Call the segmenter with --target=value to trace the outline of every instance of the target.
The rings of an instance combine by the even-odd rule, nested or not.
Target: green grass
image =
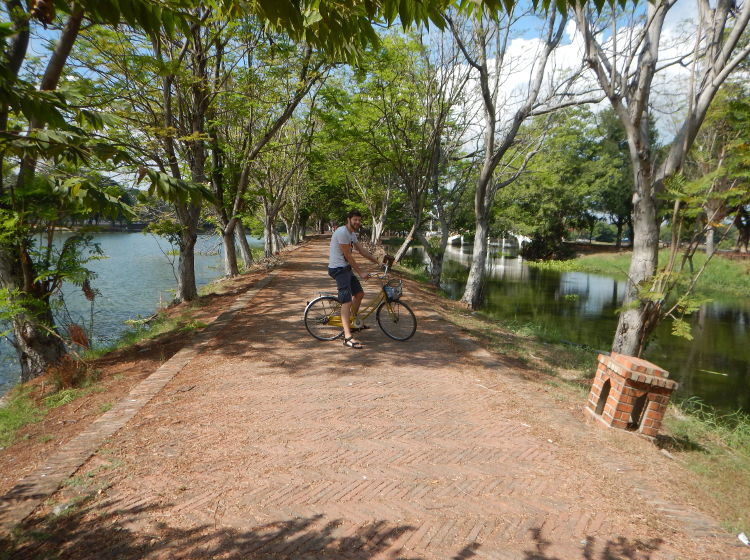
[[[99,358],[111,352],[130,347],[142,341],[155,338],[160,335],[178,330],[185,321],[184,317],[169,317],[165,315],[160,315],[148,325],[136,322],[131,322],[131,330],[125,332],[116,340],[108,345],[89,350],[84,355],[84,359],[91,360]]]
[[[209,325],[204,322],[197,320],[191,320],[181,326],[178,330],[180,332],[187,333],[204,328]]]
[[[82,389],[72,388],[68,388],[56,392],[44,398],[44,404],[46,409],[49,410],[68,404],[76,399],[84,392]]]
[[[44,417],[45,412],[36,406],[33,400],[30,396],[31,389],[23,386],[17,386],[8,393],[6,404],[0,408],[0,448],[4,448],[14,442],[17,431],[27,424],[39,421]]]
[[[112,409],[113,405],[112,403],[108,402],[99,405],[99,413],[105,413]]]
[[[403,273],[406,277],[410,279],[420,283],[429,284],[429,278],[426,272],[425,267],[416,267],[408,266],[402,263],[398,263],[398,269],[399,273]]]
[[[717,296],[726,295],[743,297],[750,293],[750,261],[735,261],[716,255],[712,259],[698,282],[696,292],[708,296]],[[583,256],[565,261],[528,262],[529,266],[540,269],[560,271],[574,271],[605,275],[626,280],[631,258],[631,252],[621,253],[603,253]],[[698,253],[693,257],[694,270],[699,270],[706,260],[706,254]],[[669,254],[668,250],[661,250],[659,256],[660,266],[666,264]]]

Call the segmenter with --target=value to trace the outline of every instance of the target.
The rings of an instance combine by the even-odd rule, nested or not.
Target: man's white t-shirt
[[[338,227],[333,234],[331,239],[328,268],[344,267],[350,264],[345,258],[341,249],[340,245],[345,244],[353,244],[358,242],[356,233],[350,232],[346,226]]]

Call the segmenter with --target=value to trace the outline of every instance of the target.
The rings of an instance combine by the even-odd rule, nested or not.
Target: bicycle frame
[[[359,309],[357,315],[352,315],[351,320],[352,327],[358,319],[362,321],[366,320],[380,305],[385,299],[385,295],[381,288],[379,296],[371,302],[363,309]],[[330,325],[338,327],[343,327],[343,321],[340,314],[330,316],[329,323]],[[391,312],[390,308],[388,312]]]
[[[355,326],[357,321],[359,320],[363,322],[386,300],[383,288],[384,284],[380,288],[378,297],[373,300],[364,307],[364,309],[360,308],[357,314],[350,317],[351,326]],[[339,312],[338,314],[330,316],[329,325],[343,328],[343,321]],[[378,279],[387,281],[388,277],[389,264],[385,265],[384,274]],[[389,314],[392,314],[393,312],[390,306],[390,302],[386,302]]]

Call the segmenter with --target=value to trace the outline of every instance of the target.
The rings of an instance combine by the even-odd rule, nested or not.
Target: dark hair
[[[351,209],[347,215],[347,219],[349,219],[355,216],[362,217],[362,215],[360,211],[355,209]]]

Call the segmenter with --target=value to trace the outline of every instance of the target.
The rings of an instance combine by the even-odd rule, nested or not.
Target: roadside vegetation
[[[730,414],[722,414],[695,399],[687,399],[683,402],[672,404],[664,423],[671,437],[664,445],[681,460],[684,466],[698,476],[694,487],[708,493],[722,509],[722,521],[725,528],[732,532],[750,532],[750,495],[747,491],[750,486],[750,415],[737,412]]]

